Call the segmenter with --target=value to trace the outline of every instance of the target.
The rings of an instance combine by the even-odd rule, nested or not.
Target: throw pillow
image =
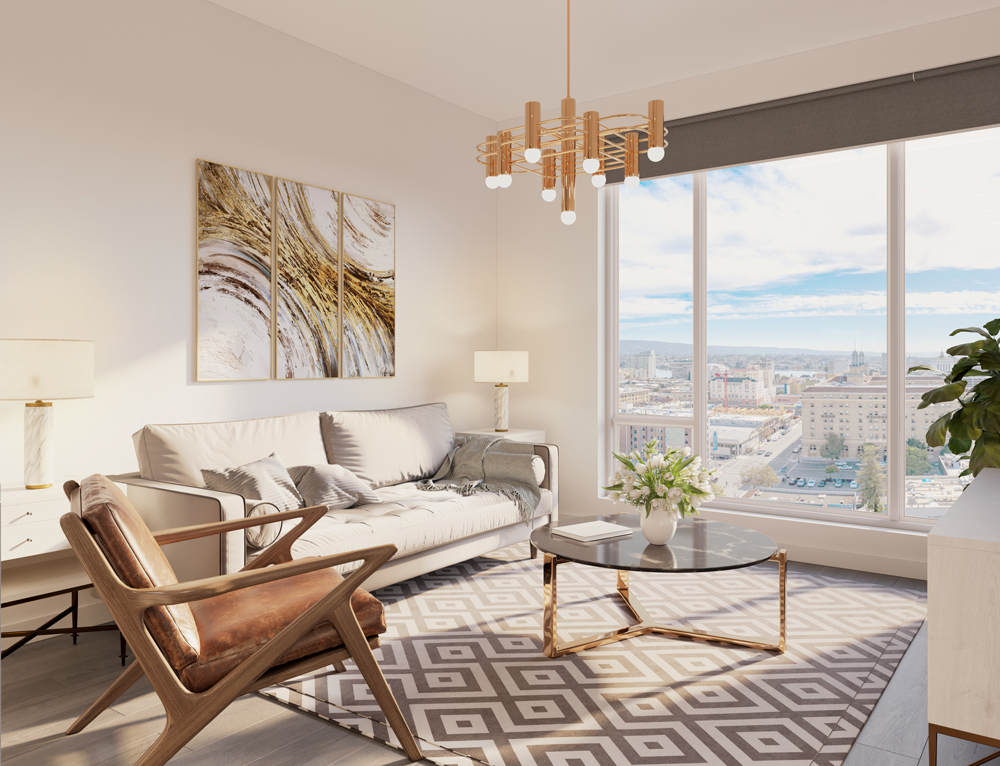
[[[208,488],[213,490],[239,494],[248,500],[255,500],[271,503],[280,511],[292,510],[304,507],[303,500],[287,470],[277,454],[273,453],[268,457],[237,467],[221,469],[203,469],[201,473]]]
[[[370,487],[349,470],[340,465],[323,464],[312,466],[294,466],[289,469],[289,473],[307,506],[326,505],[332,510],[346,508],[356,505],[381,503],[381,499]]]
[[[263,549],[273,544],[280,537],[283,521],[279,520],[256,527],[246,528],[246,542],[249,547],[256,549]],[[277,507],[271,502],[259,502],[252,506],[247,513],[247,517],[260,516],[279,512]]]

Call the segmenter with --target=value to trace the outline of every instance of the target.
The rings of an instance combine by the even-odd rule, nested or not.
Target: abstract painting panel
[[[339,340],[339,194],[334,191],[277,178],[275,186],[276,336],[276,378],[281,379],[308,379],[337,377]]]
[[[342,301],[343,313],[341,371],[342,377],[388,377],[395,375],[395,276],[394,205],[344,194],[342,219],[343,231]]]
[[[272,316],[271,293],[272,271],[272,177],[215,163],[198,160],[197,244],[197,379],[201,381],[269,379],[272,373],[271,338]]]

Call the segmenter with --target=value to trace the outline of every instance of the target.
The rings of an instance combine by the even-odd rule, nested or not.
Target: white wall
[[[449,403],[456,428],[482,427],[490,422],[492,388],[472,381],[472,351],[495,343],[495,199],[483,185],[471,149],[496,126],[488,120],[201,0],[166,2],[99,0],[76,2],[5,3],[2,22],[3,119],[0,123],[0,337],[84,338],[96,340],[96,397],[55,403],[58,474],[129,471],[136,467],[130,434],[146,423],[235,419],[301,411],[395,406],[440,399]],[[396,205],[397,301],[397,376],[393,379],[210,384],[194,382],[195,158],[202,158],[392,202]],[[0,481],[21,483],[22,403],[0,402]]]
[[[145,423],[235,419],[314,410],[383,407],[441,400],[449,402],[455,428],[479,428],[492,422],[492,387],[472,382],[473,350],[495,347],[496,201],[484,186],[472,151],[495,123],[202,0],[94,0],[5,2],[0,17],[0,301],[0,337],[80,338],[96,340],[95,399],[55,402],[57,476],[127,472],[137,467],[130,435]],[[195,207],[196,157],[392,202],[396,205],[397,307],[397,373],[394,379],[232,383],[194,383]],[[0,483],[22,484],[22,402],[0,402]],[[64,578],[75,565],[69,553],[3,564],[4,599],[37,585],[39,577]],[[63,607],[43,602],[4,612],[4,627]],[[87,619],[108,619],[102,609],[87,608]]]
[[[512,426],[546,428],[548,439],[560,446],[560,513],[585,515],[610,512],[611,506],[597,497],[597,484],[606,478],[607,467],[599,462],[599,446],[605,422],[600,418],[601,333],[603,320],[599,303],[604,284],[598,250],[597,194],[584,177],[577,184],[577,223],[568,227],[560,224],[558,202],[543,203],[537,179],[518,176],[511,188],[498,192],[498,313],[500,346],[530,351],[531,383],[512,387]],[[667,120],[1000,54],[1000,9],[716,73],[577,105],[578,114],[593,108],[601,113],[644,112],[648,99],[663,98]],[[802,559],[919,576],[925,567],[922,543],[915,547],[911,536],[871,535],[870,550],[859,553],[858,536],[824,529],[829,550],[818,544],[815,525],[756,524],[752,519],[743,522],[763,526]],[[507,128],[519,123],[516,118],[501,124]]]

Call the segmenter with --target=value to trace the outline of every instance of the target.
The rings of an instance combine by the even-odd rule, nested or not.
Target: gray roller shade
[[[643,153],[640,158],[640,177],[649,178],[892,141],[933,134],[1000,124],[1000,57],[985,59],[666,122],[669,142],[664,159],[657,163],[649,162]],[[621,169],[607,173],[608,183],[622,182],[624,174]]]

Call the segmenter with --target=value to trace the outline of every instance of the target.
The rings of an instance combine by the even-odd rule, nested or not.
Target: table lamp
[[[0,339],[0,400],[27,400],[24,418],[24,482],[27,489],[44,489],[52,486],[54,475],[53,410],[51,400],[60,399],[89,398],[94,396],[94,342],[77,340]]]
[[[508,431],[509,414],[508,383],[528,381],[528,351],[475,351],[474,382],[495,382],[494,423],[494,431],[503,432]]]

